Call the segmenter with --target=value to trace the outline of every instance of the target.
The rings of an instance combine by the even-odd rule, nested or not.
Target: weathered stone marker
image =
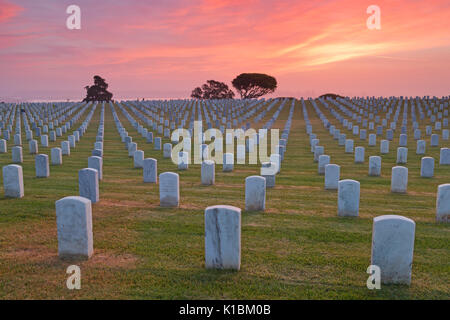
[[[58,254],[60,258],[89,259],[93,253],[92,211],[91,206],[91,201],[87,198],[75,196],[71,196],[59,200],[55,202],[56,210],[58,244]]]
[[[354,149],[354,141],[351,139],[346,139],[345,142],[345,153],[353,153]]]
[[[178,207],[180,198],[179,185],[179,176],[177,173],[169,172],[165,172],[159,175],[159,179],[160,201],[160,206],[165,207]]]
[[[89,199],[93,203],[97,203],[99,200],[99,181],[98,174],[97,170],[90,168],[87,168],[79,170],[79,192],[80,196]]]
[[[380,176],[381,174],[381,157],[379,156],[370,156],[369,159],[369,176]]]
[[[88,158],[88,168],[91,168],[97,170],[98,174],[98,179],[101,180],[102,180],[103,174],[103,159],[100,157],[96,156],[92,156]]]
[[[420,170],[421,177],[430,178],[432,178],[434,175],[434,166],[435,162],[434,158],[430,157],[423,157],[421,160],[421,172]]]
[[[62,155],[70,156],[70,150],[71,152],[70,145],[69,141],[62,141],[61,144]]]
[[[227,153],[223,154],[223,172],[229,172],[233,171],[234,165],[234,154],[230,153]]]
[[[158,178],[157,171],[157,160],[152,158],[148,158],[143,160],[143,177],[144,183],[157,183]]]
[[[338,216],[345,216],[358,217],[359,213],[360,189],[360,182],[353,180],[347,179],[339,181],[338,186]]]
[[[418,155],[422,155],[425,154],[426,148],[426,141],[424,140],[418,140],[416,144],[417,144],[416,150],[416,154]]]
[[[7,153],[7,141],[4,139],[0,139],[0,153]]]
[[[13,164],[11,165],[7,165],[2,168],[3,175],[3,179],[4,191],[5,197],[16,198],[22,198],[24,195],[23,172],[22,167],[18,165]]]
[[[209,269],[228,269],[239,270],[241,259],[241,209],[232,206],[218,205],[209,207],[205,209],[205,266]]]
[[[154,140],[154,150],[161,150],[161,139],[160,137],[156,137]]]
[[[143,168],[144,155],[144,151],[140,150],[138,150],[134,152],[133,158],[134,164],[134,168]]]
[[[261,164],[261,168],[260,172],[261,176],[265,178],[266,180],[266,188],[271,188],[275,187],[276,175],[277,171],[277,167],[276,163],[272,162],[264,162]]]
[[[415,231],[415,221],[398,215],[385,215],[374,218],[373,222],[372,241],[371,264],[379,267],[381,271],[381,283],[386,284],[405,284],[410,285],[411,281],[411,275],[413,258]]]
[[[436,220],[439,222],[450,222],[450,184],[443,184],[438,186],[438,189],[436,205]]]
[[[29,143],[29,150],[30,154],[37,154],[38,152],[38,144],[36,140],[30,140]]]
[[[265,211],[266,186],[266,179],[260,176],[250,176],[245,179],[245,209],[248,211]]]
[[[35,157],[35,163],[36,177],[39,178],[45,178],[49,177],[50,174],[49,163],[48,155],[44,154],[40,154]]]
[[[46,135],[42,135],[41,138],[41,143],[42,147],[48,147],[48,136]]]
[[[130,144],[129,142],[128,153],[129,157],[133,157],[135,152],[137,151],[137,143],[133,142],[131,142]]]
[[[407,162],[408,149],[404,147],[399,147],[397,150],[397,164],[406,164]]]
[[[440,165],[450,165],[450,148],[441,148],[440,151]]]
[[[365,154],[365,150],[364,147],[361,147],[359,146],[355,148],[355,155],[354,153],[355,158],[354,159],[355,163],[364,163]]]
[[[324,147],[322,146],[316,146],[314,150],[314,162],[318,162],[319,161],[319,157],[324,154]]]
[[[51,161],[52,165],[62,165],[62,152],[61,148],[52,148],[51,151]]]
[[[21,164],[23,162],[23,158],[22,147],[18,146],[14,146],[12,149],[12,162],[17,164]]]
[[[338,185],[340,178],[340,166],[335,164],[327,164],[325,167],[325,189],[328,190],[334,190],[338,189]]]
[[[165,143],[163,146],[163,157],[166,158],[171,158],[172,150],[172,144],[170,143]]]
[[[189,166],[189,153],[185,151],[182,151],[178,153],[178,169],[181,170],[187,170]]]
[[[387,140],[382,140],[380,146],[380,153],[383,154],[388,154],[389,152],[389,141]]]
[[[398,193],[406,193],[407,191],[408,177],[408,168],[401,166],[397,166],[392,168],[391,181],[391,192]]]
[[[213,185],[215,182],[215,162],[211,160],[205,160],[202,162],[201,169],[201,183],[204,185]]]
[[[323,175],[325,172],[325,166],[330,163],[330,156],[328,155],[321,155],[319,156],[318,169],[318,173],[319,175]]]

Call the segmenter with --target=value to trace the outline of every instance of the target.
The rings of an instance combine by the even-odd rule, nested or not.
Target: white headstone
[[[35,163],[36,177],[39,178],[45,178],[49,177],[50,174],[49,163],[48,155],[44,154],[40,154],[35,157]]]
[[[22,147],[18,146],[14,146],[12,149],[12,162],[18,164],[22,163],[23,161]]]
[[[266,179],[266,188],[271,188],[275,187],[276,176],[277,170],[277,164],[273,162],[263,162],[261,165],[260,175]]]
[[[439,145],[439,135],[437,134],[432,134],[431,136],[430,145],[431,147],[435,147]]]
[[[398,147],[397,150],[397,164],[406,164],[407,162],[408,149],[404,147]]]
[[[36,140],[30,140],[29,143],[29,148],[30,154],[37,154],[38,152],[38,144]]]
[[[134,168],[143,168],[144,155],[144,151],[140,150],[138,150],[134,152],[134,159],[133,157],[134,163]]]
[[[41,143],[42,147],[48,147],[48,136],[46,135],[41,135]]]
[[[51,161],[52,165],[62,165],[62,152],[61,148],[52,148],[51,151]]]
[[[161,150],[161,139],[160,137],[156,137],[154,140],[154,150]]]
[[[23,171],[21,166],[12,164],[13,165],[8,165],[3,167],[2,172],[3,170],[3,181],[5,197],[16,198],[22,198],[24,195]]]
[[[372,236],[372,241],[371,264],[379,267],[381,272],[381,283],[386,284],[405,284],[409,285],[411,281],[411,274],[413,258],[415,231],[415,221],[398,215],[385,215],[374,218]]]
[[[445,140],[449,140],[449,129],[444,129],[442,132],[442,139]]]
[[[55,204],[56,206],[57,234],[58,236],[58,255],[62,258],[78,258],[87,259],[91,257],[93,253],[92,211],[91,206],[91,200],[82,197],[72,196],[58,200]]]
[[[271,154],[270,158],[270,162],[275,163],[277,170],[276,174],[280,173],[281,167],[281,158],[279,154]]]
[[[152,158],[148,158],[143,160],[143,177],[144,183],[157,183],[158,178],[157,171],[157,160]]]
[[[450,165],[450,148],[441,148],[440,151],[440,165]]]
[[[229,172],[233,171],[234,165],[234,155],[231,153],[227,153],[223,154],[223,172]]]
[[[80,196],[89,199],[93,203],[97,203],[99,200],[99,181],[98,174],[97,170],[90,168],[87,168],[79,170],[79,192]]]
[[[340,166],[335,164],[327,164],[325,167],[325,189],[328,190],[334,190],[338,189],[338,185],[340,178]]]
[[[370,156],[369,159],[369,176],[380,176],[381,174],[381,157],[379,156]]]
[[[407,135],[405,134],[400,134],[399,141],[399,146],[404,147],[408,146],[407,145]]]
[[[360,147],[360,146],[355,148],[355,155],[354,153],[355,158],[355,160],[354,158],[355,163],[364,163],[365,155],[365,151],[364,147]]]
[[[443,184],[438,186],[438,189],[436,205],[436,218],[438,222],[450,222],[450,184]]]
[[[245,207],[247,211],[256,211],[265,210],[266,185],[265,177],[257,176],[250,176],[245,179]]]
[[[397,166],[392,168],[391,183],[391,192],[398,193],[406,193],[407,191],[408,177],[408,168],[400,166]]]
[[[7,153],[7,143],[5,139],[0,139],[0,153]]]
[[[322,146],[316,146],[314,150],[314,162],[318,162],[319,161],[319,157],[324,154],[324,147]]]
[[[22,144],[21,134],[15,134],[14,137],[14,144],[17,146],[21,146]]]
[[[354,141],[351,139],[346,139],[345,142],[345,153],[353,153],[354,145]]]
[[[98,174],[98,179],[101,180],[102,180],[103,174],[103,159],[100,157],[96,156],[92,156],[88,158],[88,168],[91,168],[97,170]]]
[[[165,172],[159,175],[159,179],[160,201],[160,206],[165,207],[178,207],[180,198],[179,185],[179,175],[176,173],[169,172]]]
[[[420,170],[421,177],[430,178],[432,178],[434,175],[434,166],[435,162],[434,158],[430,157],[423,157],[421,160],[421,172]]]
[[[128,151],[128,156],[130,157],[134,157],[134,154],[137,150],[137,143],[133,142],[131,142],[130,144],[129,142]]]
[[[419,155],[424,155],[426,151],[426,144],[425,140],[419,140],[417,141],[416,154]]]
[[[68,138],[69,143],[71,148],[75,148],[76,146],[76,140],[74,135],[69,135]]]
[[[235,207],[222,205],[218,205],[209,207],[205,209],[205,266],[209,269],[230,269],[239,270],[241,259],[241,210]]]
[[[380,146],[380,153],[383,154],[388,154],[389,152],[389,141],[387,140],[382,140]]]
[[[357,181],[348,179],[339,181],[338,186],[338,216],[346,216],[357,217],[359,214],[360,189],[360,183]]]
[[[330,156],[326,155],[321,155],[319,156],[318,169],[318,174],[321,175],[325,174],[325,166],[330,163]]]
[[[368,145],[371,146],[376,146],[376,134],[370,134],[369,137],[369,141]]]
[[[187,170],[189,166],[189,153],[185,151],[181,151],[183,152],[179,152],[178,157],[178,169],[181,170]]]
[[[171,158],[172,150],[172,144],[170,143],[165,143],[163,146],[163,157],[166,158]]]
[[[213,185],[215,182],[215,165],[214,161],[210,160],[205,160],[202,162],[201,169],[201,183],[204,185]]]

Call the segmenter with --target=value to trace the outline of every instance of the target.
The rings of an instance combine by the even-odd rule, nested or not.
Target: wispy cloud
[[[0,23],[1,23],[5,22],[18,15],[23,9],[23,8],[8,1],[4,0],[0,0]]]
[[[141,92],[145,95],[185,91],[187,96],[193,86],[209,78],[230,81],[237,73],[254,71],[270,73],[280,79],[280,92],[292,92],[299,86],[309,86],[302,91],[332,90],[333,83],[339,88],[343,81],[335,82],[344,69],[351,79],[363,78],[365,73],[378,74],[370,80],[382,83],[388,77],[395,78],[400,73],[413,75],[422,71],[416,62],[427,61],[429,70],[439,73],[431,79],[423,77],[409,77],[418,84],[410,88],[420,88],[420,84],[436,83],[434,92],[441,92],[443,87],[436,79],[450,79],[442,66],[447,66],[450,52],[450,3],[446,0],[415,1],[411,0],[376,0],[381,9],[382,30],[372,32],[366,28],[366,4],[358,0],[286,1],[252,0],[248,1],[228,0],[211,0],[123,1],[117,0],[103,1],[77,0],[82,10],[82,31],[69,31],[65,27],[67,1],[50,1],[0,0],[0,67],[4,76],[0,80],[0,91],[25,90],[39,80],[39,84],[61,90],[85,84],[95,72],[106,74],[123,91]],[[348,90],[363,90],[366,82],[347,83]],[[384,94],[404,93],[404,87],[393,85]],[[25,73],[31,75],[26,82],[21,81]],[[420,58],[412,57],[420,51]]]

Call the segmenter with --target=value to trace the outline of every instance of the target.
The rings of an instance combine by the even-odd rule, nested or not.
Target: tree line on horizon
[[[235,78],[232,82],[233,86],[239,94],[242,99],[251,99],[258,98],[269,93],[273,93],[277,87],[277,82],[275,78],[266,74],[254,73],[242,73]],[[208,80],[200,87],[196,87],[191,94],[191,98],[198,99],[234,99],[235,93],[225,83],[214,80]]]

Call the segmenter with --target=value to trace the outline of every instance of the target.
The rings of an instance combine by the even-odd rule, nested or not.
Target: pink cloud
[[[445,93],[439,83],[449,83],[450,75],[441,66],[447,66],[450,47],[450,5],[444,0],[417,1],[407,0],[392,1],[378,0],[377,4],[381,7],[382,30],[372,32],[366,28],[366,3],[356,0],[299,1],[175,0],[161,2],[123,1],[110,0],[111,7],[90,1],[79,0],[83,19],[81,31],[68,31],[65,27],[65,6],[46,0],[23,6],[28,10],[19,16],[20,7],[1,0],[0,21],[9,21],[0,33],[0,66],[8,81],[0,79],[0,91],[22,90],[25,96],[27,87],[36,85],[33,77],[39,77],[39,85],[64,90],[89,82],[94,72],[107,75],[122,92],[139,92],[144,97],[164,93],[175,96],[182,92],[187,96],[193,87],[210,78],[229,82],[240,72],[263,72],[272,74],[280,79],[279,94],[286,92],[314,91],[331,90],[334,82],[337,89],[347,92],[360,92],[383,88],[384,94],[405,94],[406,88],[400,84],[385,86],[386,78],[398,80],[400,74],[406,75],[414,82],[409,93],[419,92],[420,85],[435,94]],[[437,74],[423,73],[420,65],[424,63]],[[27,73],[33,75],[25,84],[19,80]],[[337,80],[342,72],[350,78],[345,81]],[[374,74],[369,83],[362,81],[368,74]],[[22,87],[13,87],[16,81]]]
[[[5,0],[0,0],[0,23],[5,22],[18,15],[23,9],[23,8],[17,5],[11,3]]]

